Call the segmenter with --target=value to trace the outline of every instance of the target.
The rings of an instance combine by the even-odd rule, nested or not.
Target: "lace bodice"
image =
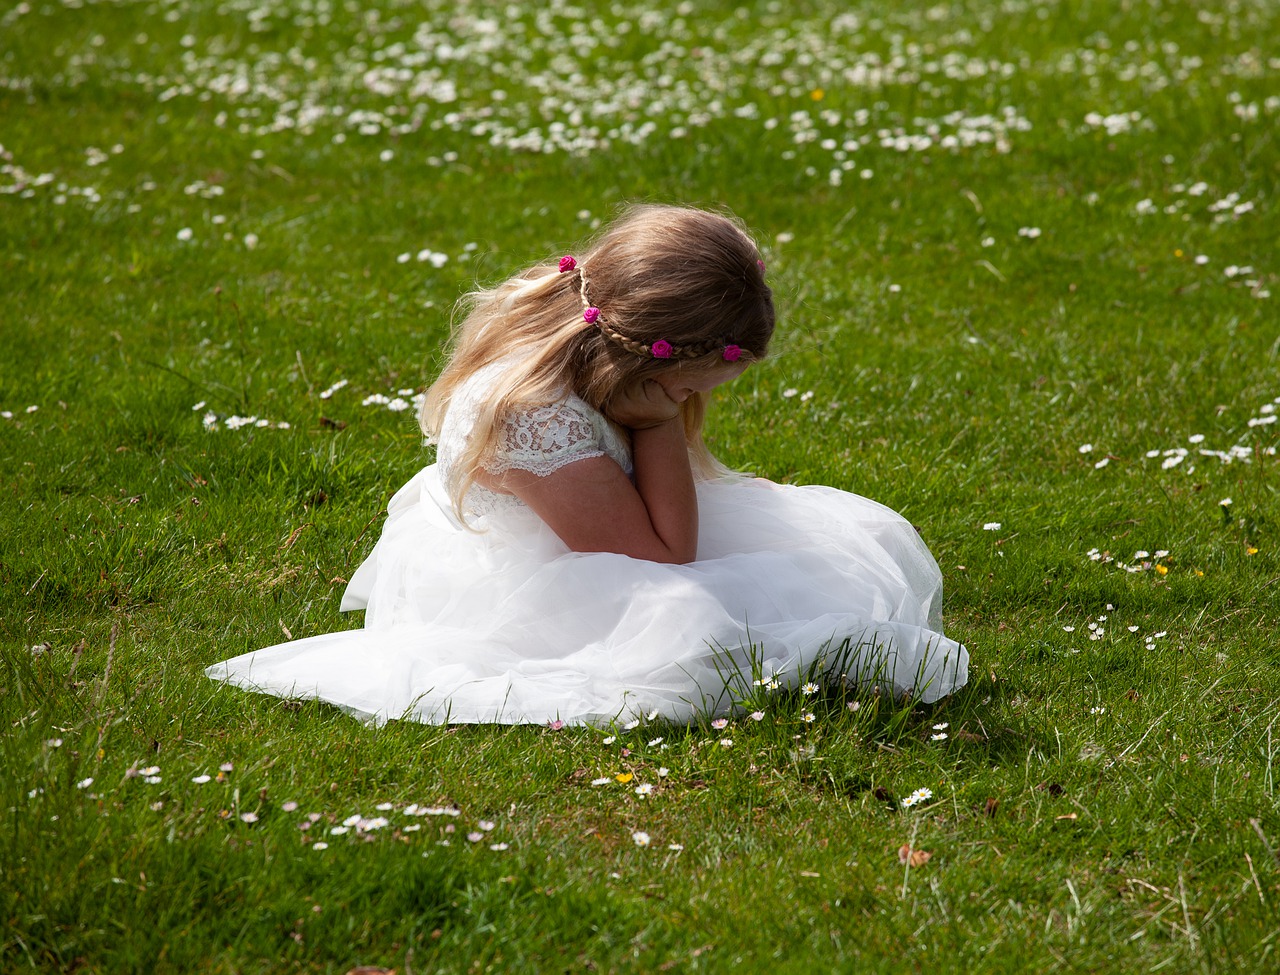
[[[499,432],[497,451],[484,468],[495,475],[512,470],[525,470],[543,478],[574,462],[601,456],[611,457],[629,475],[633,472],[628,444],[603,416],[572,392],[556,402],[525,407],[506,415]],[[455,465],[471,437],[479,406],[508,364],[500,361],[480,370],[460,387],[452,400],[439,437],[437,460],[444,485],[451,486],[460,473]],[[524,506],[518,498],[473,483],[464,499],[464,512],[479,517],[504,508]]]

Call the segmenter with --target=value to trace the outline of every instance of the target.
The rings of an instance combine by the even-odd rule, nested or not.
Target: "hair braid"
[[[577,273],[580,282],[578,290],[584,311],[593,316],[585,319],[608,339],[632,354],[641,357],[657,357],[653,344],[646,343],[621,333],[604,320],[602,310],[592,304],[587,292],[589,280],[581,263],[567,256],[562,262],[562,273],[568,271]],[[724,354],[726,348],[736,348],[731,339],[717,339],[678,344],[664,343],[667,347],[667,353],[659,358],[668,359],[697,359],[719,351],[725,359],[729,357]],[[567,267],[563,266],[567,261],[574,261]]]

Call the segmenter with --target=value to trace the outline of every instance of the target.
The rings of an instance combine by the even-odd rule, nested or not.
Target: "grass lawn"
[[[1270,2],[656,3],[589,5],[327,0],[34,0],[0,5],[0,766],[0,971],[341,973],[361,963],[411,972],[1276,971],[1280,942],[1280,642],[1280,317],[1277,313],[1280,8]],[[458,295],[565,250],[636,199],[730,207],[761,239],[782,318],[773,357],[716,395],[707,438],[722,460],[781,481],[830,484],[884,501],[919,526],[947,580],[947,629],[972,652],[971,684],[938,706],[913,708],[832,686],[814,696],[766,693],[727,724],[599,729],[361,724],[330,707],[250,695],[205,679],[208,664],[285,639],[360,625],[336,611],[343,584],[373,544],[390,493],[429,460],[408,404],[439,371]]]

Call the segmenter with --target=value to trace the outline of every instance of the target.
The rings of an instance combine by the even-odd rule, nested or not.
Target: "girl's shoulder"
[[[482,436],[491,437],[492,450],[483,466],[493,474],[513,469],[527,470],[545,476],[576,460],[608,455],[630,473],[630,453],[625,440],[602,413],[572,391],[563,390],[535,401],[515,403],[494,419],[494,427]],[[479,369],[460,386],[446,420],[442,444],[464,441],[476,434],[475,425],[483,402],[496,394],[506,383],[511,361],[504,358]]]

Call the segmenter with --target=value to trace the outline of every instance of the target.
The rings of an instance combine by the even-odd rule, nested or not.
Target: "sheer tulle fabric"
[[[283,697],[320,699],[374,723],[400,718],[436,723],[606,723],[654,713],[679,722],[701,713],[726,713],[762,679],[794,687],[820,672],[934,701],[967,682],[968,653],[941,633],[941,573],[916,532],[901,516],[876,502],[831,488],[784,486],[757,479],[727,478],[699,484],[700,530],[697,562],[668,566],[609,553],[572,553],[540,519],[517,501],[476,498],[473,532],[456,522],[438,464],[419,473],[393,497],[381,538],[346,589],[341,608],[366,610],[365,627],[271,646],[212,666],[207,675],[249,689]],[[586,455],[617,454],[617,443],[577,444]]]

